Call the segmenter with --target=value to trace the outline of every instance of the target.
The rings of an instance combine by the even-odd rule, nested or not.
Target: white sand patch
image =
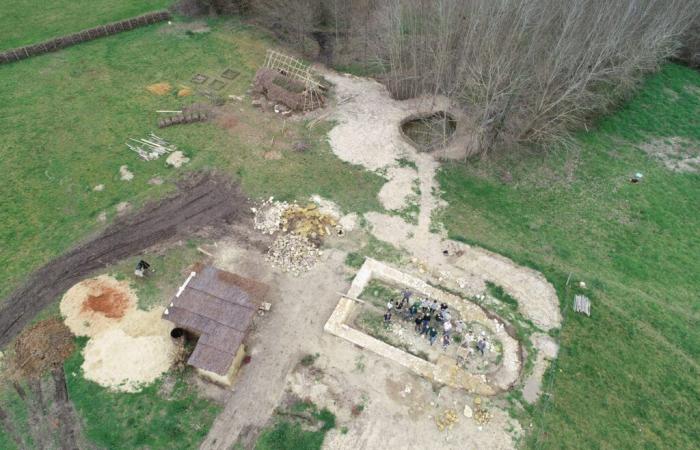
[[[134,174],[129,170],[127,165],[122,165],[119,170],[120,178],[121,180],[126,181],[130,181],[134,178]]]
[[[171,166],[175,168],[178,168],[187,163],[191,160],[185,156],[183,152],[178,150],[170,154],[166,160],[166,164]]]
[[[104,184],[100,184],[95,186],[94,185],[93,191],[99,192],[104,190],[105,187]]]
[[[116,205],[116,210],[118,215],[120,216],[128,212],[131,208],[131,204],[128,202],[121,202]]]
[[[350,213],[340,218],[339,224],[345,232],[349,232],[354,230],[357,226],[358,216],[356,213]]]
[[[322,213],[328,215],[337,220],[342,216],[341,208],[335,203],[333,201],[322,198],[320,195],[314,194],[309,198],[318,206],[318,210]]]
[[[84,308],[84,302],[91,296],[98,296],[106,289],[113,290],[122,294],[127,304],[124,311],[124,315],[136,310],[137,296],[127,281],[119,281],[109,275],[100,275],[100,276],[82,281],[70,288],[64,295],[60,303],[60,311],[66,325],[75,336],[86,336],[91,337],[116,326],[123,318],[111,318],[102,313]]]
[[[416,194],[413,189],[414,183],[418,176],[417,172],[413,169],[408,167],[391,167],[387,174],[389,181],[385,183],[378,194],[378,197],[382,205],[388,210],[401,210],[407,206],[408,197]]]
[[[173,361],[174,345],[168,336],[147,336],[131,337],[118,327],[104,332],[98,336],[90,339],[84,350],[84,362],[82,367],[86,378],[106,387],[125,392],[138,392],[144,385],[154,381],[169,369]]]
[[[324,77],[334,84],[334,89],[339,99],[350,99],[336,106],[331,118],[338,124],[329,132],[329,140],[332,150],[340,159],[355,164],[361,165],[370,170],[374,170],[395,165],[397,159],[417,154],[417,150],[403,138],[400,132],[400,124],[407,118],[417,115],[427,115],[440,111],[448,111],[457,121],[457,129],[451,144],[445,149],[434,152],[435,156],[453,158],[463,158],[472,139],[468,131],[465,115],[451,104],[450,100],[441,96],[435,97],[425,96],[402,101],[394,100],[384,86],[375,80],[339,73],[325,69],[320,69]]]

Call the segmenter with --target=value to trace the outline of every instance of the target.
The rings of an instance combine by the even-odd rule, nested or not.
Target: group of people
[[[464,345],[468,346],[476,340],[475,349],[483,355],[488,348],[488,343],[484,335],[476,339],[470,330],[465,337],[464,334],[467,325],[460,318],[453,323],[448,304],[425,298],[419,298],[411,304],[412,291],[404,290],[401,294],[401,298],[393,302],[389,301],[386,306],[386,311],[384,315],[384,322],[386,326],[390,326],[394,316],[398,316],[407,321],[413,321],[416,333],[427,338],[431,346],[436,342],[441,330],[442,334],[441,341],[444,350],[451,344],[453,332],[465,338]],[[470,347],[470,353],[474,350]]]

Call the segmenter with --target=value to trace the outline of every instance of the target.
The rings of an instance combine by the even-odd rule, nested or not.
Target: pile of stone
[[[315,247],[309,240],[302,236],[294,234],[280,234],[273,242],[268,251],[266,258],[273,266],[297,276],[301,273],[310,270],[316,263],[322,252]]]
[[[254,214],[254,228],[264,234],[273,234],[280,230],[283,214],[289,206],[289,203],[276,201],[271,197],[250,209]]]

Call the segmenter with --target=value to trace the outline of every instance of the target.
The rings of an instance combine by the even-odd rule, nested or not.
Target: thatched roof
[[[246,335],[257,306],[251,301],[249,295],[235,284],[236,275],[207,266],[196,273],[172,300],[162,317],[180,327],[201,336],[187,363],[193,366],[222,375],[227,373],[240,346]]]

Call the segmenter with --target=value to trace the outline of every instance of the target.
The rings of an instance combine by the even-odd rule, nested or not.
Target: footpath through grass
[[[700,73],[680,66],[668,64],[661,72],[649,78],[641,92],[615,114],[601,121],[596,129],[579,136],[577,150],[527,157],[506,156],[445,167],[438,177],[449,205],[441,217],[452,237],[481,245],[542,271],[557,288],[562,299],[565,318],[558,361],[545,380],[546,395],[532,417],[534,428],[527,444],[533,448],[675,448],[696,448],[700,438],[700,302],[700,175],[673,173],[636,147],[655,138],[682,137],[700,145]],[[564,287],[570,272],[574,281],[585,280],[593,302],[591,319],[571,312],[572,293]],[[642,183],[632,184],[628,180],[636,171],[645,174]],[[500,181],[505,170],[511,171],[513,182],[507,185]]]
[[[0,51],[31,44],[90,28],[107,23],[121,20],[168,7],[174,1],[170,0],[75,0],[71,1],[59,0],[12,0],[4,3],[0,17]]]

